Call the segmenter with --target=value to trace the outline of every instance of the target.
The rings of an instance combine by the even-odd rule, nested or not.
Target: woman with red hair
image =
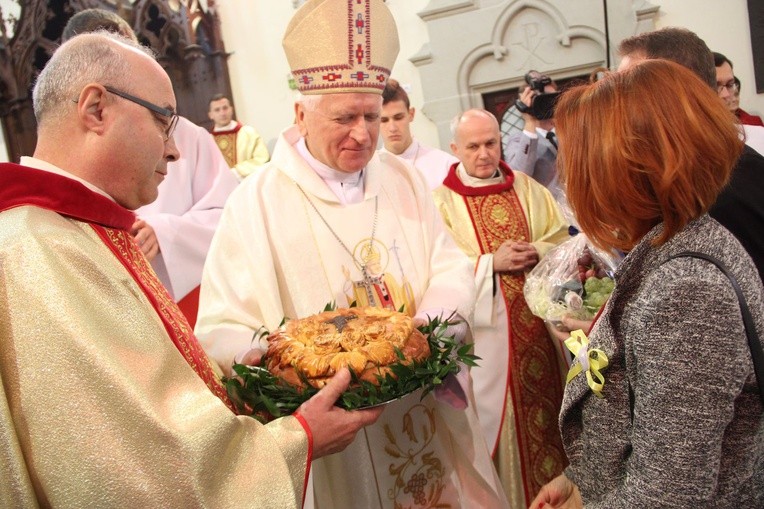
[[[543,487],[531,509],[574,507],[598,508],[671,507],[707,508],[764,507],[764,421],[761,397],[738,297],[729,277],[703,255],[713,257],[736,279],[752,316],[754,333],[764,336],[764,286],[752,261],[738,241],[706,213],[729,177],[742,145],[730,113],[707,85],[685,67],[664,60],[646,60],[627,70],[565,92],[558,102],[555,119],[560,142],[558,163],[568,198],[583,231],[598,247],[629,252],[615,275],[616,287],[588,336],[575,334],[568,342],[577,359],[570,371],[559,422],[570,465],[562,475]]]

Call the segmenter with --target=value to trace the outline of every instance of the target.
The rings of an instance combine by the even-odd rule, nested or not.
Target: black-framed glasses
[[[739,87],[737,83],[735,83],[733,79],[725,84],[717,85],[717,92],[720,93],[726,88],[730,94],[733,94],[738,91]]]
[[[178,123],[178,115],[173,111],[156,105],[150,102],[104,84],[104,88],[109,92],[120,97],[149,109],[151,111],[167,118],[169,118],[169,123],[165,130],[165,141],[168,141],[171,137]]]

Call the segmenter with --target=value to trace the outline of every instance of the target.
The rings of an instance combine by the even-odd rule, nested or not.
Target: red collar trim
[[[87,222],[99,224],[106,227],[129,230],[135,220],[135,214],[105,197],[92,191],[79,182],[56,174],[11,163],[0,163],[0,212],[21,206],[33,206],[54,211],[62,215]]]
[[[459,194],[465,196],[482,196],[500,193],[509,190],[513,187],[514,179],[514,174],[507,164],[503,161],[499,161],[499,168],[505,175],[505,182],[493,185],[481,187],[473,187],[467,186],[457,177],[456,170],[460,163],[454,163],[451,167],[448,174],[443,182],[446,187]]]
[[[212,135],[223,135],[234,134],[238,132],[243,126],[243,124],[237,122],[236,126],[233,128],[228,130],[216,131],[215,131],[213,127]]]

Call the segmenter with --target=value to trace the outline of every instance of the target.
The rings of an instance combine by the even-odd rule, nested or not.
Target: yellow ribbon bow
[[[567,376],[566,383],[568,383],[580,373],[585,370],[588,384],[596,396],[603,397],[602,392],[605,381],[604,377],[601,372],[608,366],[609,362],[605,353],[599,349],[588,349],[589,340],[582,330],[571,331],[571,336],[564,342],[566,346],[572,353],[578,362],[571,366]]]

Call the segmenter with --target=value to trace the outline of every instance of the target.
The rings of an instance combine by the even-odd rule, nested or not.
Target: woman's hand
[[[538,494],[530,505],[528,509],[583,509],[583,503],[577,486],[570,481],[564,474],[562,474],[543,486]]]

